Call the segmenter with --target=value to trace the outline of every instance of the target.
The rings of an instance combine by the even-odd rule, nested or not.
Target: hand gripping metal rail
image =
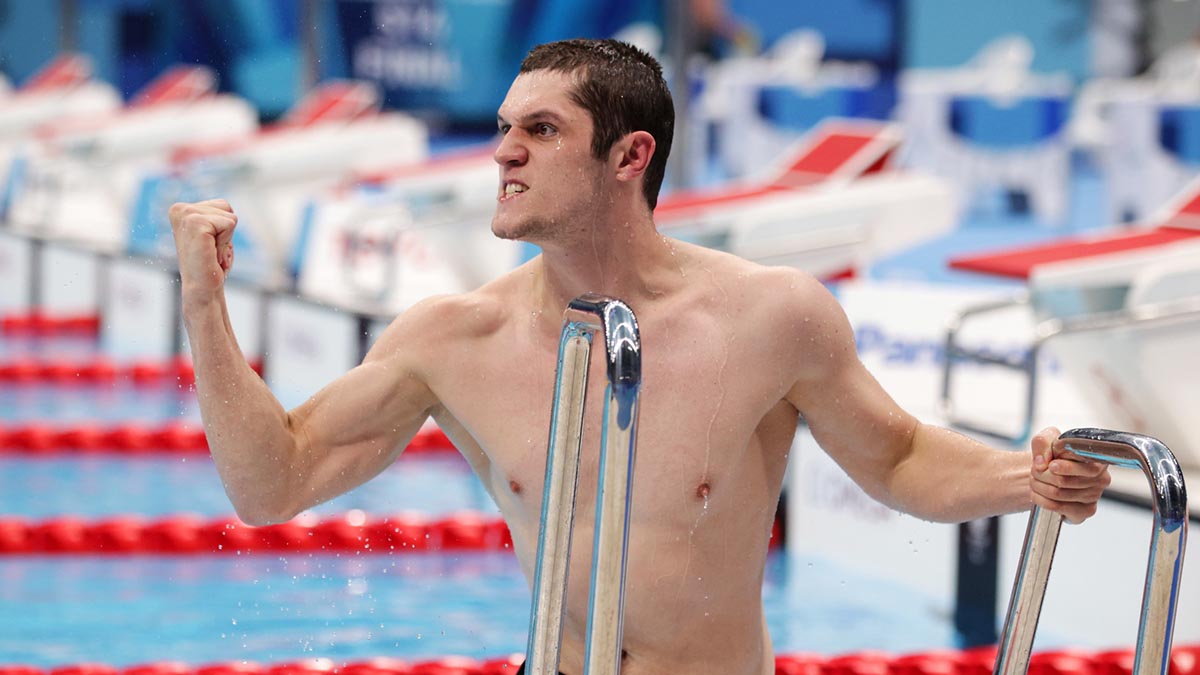
[[[628,306],[618,300],[588,293],[571,301],[565,313],[560,342],[543,498],[526,665],[528,675],[554,675],[558,671],[571,539],[592,336],[596,331],[604,335],[608,378],[603,422],[586,647],[584,675],[616,675],[620,672],[622,627],[629,517],[641,377],[641,345],[636,318]]]
[[[1063,433],[1054,444],[1054,455],[1067,454],[1121,466],[1141,468],[1149,480],[1154,498],[1153,531],[1132,675],[1167,675],[1186,540],[1188,517],[1184,479],[1176,459],[1165,445],[1149,436],[1082,427]],[[1026,672],[1062,519],[1062,514],[1035,507],[1031,513],[998,652],[994,675],[1022,675]]]

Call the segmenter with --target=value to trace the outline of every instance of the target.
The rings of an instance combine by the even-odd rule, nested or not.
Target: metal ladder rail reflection
[[[604,337],[608,382],[605,398],[587,632],[584,675],[617,675],[620,671],[622,624],[629,521],[641,375],[641,349],[636,317],[622,301],[588,293],[572,301],[566,309],[560,343],[546,469],[526,664],[528,675],[555,675],[558,671],[569,561],[592,336],[599,331]]]
[[[1064,432],[1054,444],[1054,455],[1068,454],[1125,467],[1139,468],[1147,475],[1153,494],[1153,529],[1132,675],[1167,675],[1179,586],[1186,543],[1188,516],[1184,479],[1178,463],[1168,448],[1158,440],[1143,435],[1098,429],[1084,428]],[[1027,672],[1031,651],[1062,519],[1061,514],[1035,507],[1031,513],[998,652],[993,675],[1022,675]]]

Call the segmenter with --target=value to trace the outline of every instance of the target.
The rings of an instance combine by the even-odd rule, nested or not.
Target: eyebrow
[[[543,121],[550,121],[555,123],[562,124],[565,119],[556,113],[546,109],[541,109],[533,112],[516,121],[523,121],[524,124],[531,124]],[[497,123],[500,125],[509,124],[509,121],[505,119],[502,115],[497,114]]]

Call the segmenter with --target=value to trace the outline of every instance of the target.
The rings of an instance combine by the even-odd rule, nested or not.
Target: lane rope
[[[54,316],[35,311],[22,314],[11,314],[0,317],[0,332],[9,335],[36,336],[76,335],[83,336],[98,336],[101,321],[99,314],[87,314]]]
[[[142,361],[118,366],[112,359],[99,357],[84,361],[67,359],[51,359],[24,357],[0,363],[0,383],[15,385],[53,384],[58,385],[81,384],[112,384],[123,380],[146,386],[176,383],[182,386],[189,386],[195,384],[195,373],[190,358],[179,357],[165,361]],[[251,368],[261,375],[262,363],[251,363]]]
[[[177,515],[153,520],[131,515],[91,520],[70,516],[34,521],[17,517],[0,518],[0,556],[52,554],[170,554],[174,555],[241,554],[272,552],[314,553],[319,552],[394,553],[433,551],[511,551],[512,537],[503,519],[492,514],[465,512],[438,519],[408,512],[371,520],[363,511],[350,511],[338,516],[317,518],[305,515],[284,523],[261,527],[250,527],[233,517],[206,519],[191,515]],[[771,547],[779,546],[784,530],[778,518],[773,525]]]
[[[119,667],[97,663],[84,663],[45,668],[16,664],[0,666],[0,675],[512,675],[525,656],[515,653],[511,656],[482,660],[452,656],[433,660],[411,661],[386,657],[346,662],[316,659],[268,664],[241,661],[219,662],[195,666],[173,661],[154,662],[126,667]],[[864,651],[830,656],[804,653],[776,655],[775,675],[990,675],[995,661],[996,646],[961,650],[935,650],[896,655],[885,652]],[[1028,675],[1132,675],[1134,649],[1093,650],[1067,649],[1034,652],[1030,659]],[[1169,675],[1200,675],[1200,645],[1175,646],[1171,653]]]
[[[73,454],[164,455],[208,453],[208,446],[203,429],[183,423],[173,422],[159,425],[147,425],[139,423],[127,423],[109,426],[82,424],[66,426],[47,423],[31,423],[11,426],[0,423],[0,455],[30,455],[35,456]],[[443,431],[435,427],[426,427],[421,430],[406,447],[404,454],[451,453],[458,452]]]

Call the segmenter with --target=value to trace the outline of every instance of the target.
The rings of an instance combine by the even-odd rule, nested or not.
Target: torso
[[[714,258],[679,291],[631,307],[638,316],[644,356],[624,622],[625,675],[674,672],[758,675],[773,672],[773,660],[762,616],[761,588],[768,543],[798,412],[783,398],[791,384],[786,361],[795,357],[796,336],[772,324],[759,275],[774,273],[722,255]],[[440,403],[432,415],[468,459],[502,510],[526,576],[533,579],[558,343],[557,333],[545,328],[557,320],[535,314],[522,287],[529,275],[519,271],[472,294],[451,301],[461,304],[452,311],[472,324],[468,335],[431,346],[428,358],[438,360],[427,382]],[[593,345],[572,549],[561,670],[569,675],[582,673],[605,374],[601,340]]]

